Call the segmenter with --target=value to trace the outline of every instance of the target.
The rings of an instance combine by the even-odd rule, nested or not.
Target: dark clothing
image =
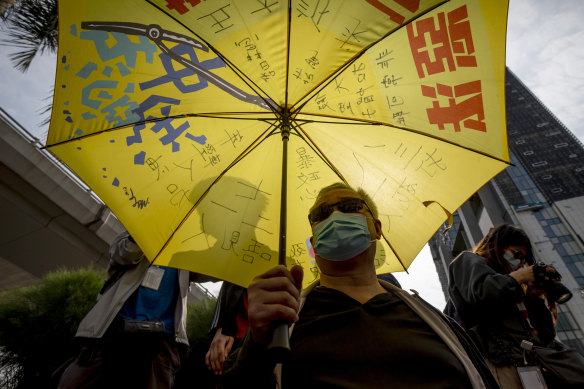
[[[452,352],[427,324],[420,319],[402,300],[390,293],[383,293],[362,304],[339,291],[323,287],[318,287],[307,296],[300,320],[296,324],[291,338],[292,356],[282,370],[283,388],[317,387],[322,388],[333,388],[382,387],[390,383],[392,388],[471,388],[465,369]],[[353,340],[344,342],[340,339]]]
[[[173,386],[176,372],[180,366],[180,355],[179,344],[172,339],[159,338],[154,340],[146,340],[139,338],[133,339],[126,337],[106,336],[100,339],[89,339],[85,340],[80,352],[74,361],[67,368],[61,377],[59,388],[100,389],[105,388],[146,389],[169,388]]]
[[[378,273],[377,278],[383,280],[392,284],[400,288],[402,288],[401,285],[397,279],[393,274],[389,273],[385,273],[383,274],[379,274]]]
[[[243,338],[248,327],[247,314],[247,293],[246,289],[240,286],[224,281],[220,290],[218,298],[213,321],[211,327],[212,335],[218,328],[222,328],[221,334],[231,336],[237,339]]]
[[[116,237],[110,248],[110,261],[109,272],[111,276],[104,286],[96,304],[80,323],[76,336],[82,346],[79,354],[63,372],[58,389],[86,388],[134,388],[138,389],[153,388],[171,388],[174,381],[174,376],[180,365],[179,347],[187,348],[186,320],[187,296],[191,275],[188,271],[152,266],[139,248],[130,238],[126,231]],[[152,332],[139,334],[122,332],[124,317],[130,319],[147,320],[162,319],[165,325],[166,334]]]
[[[539,346],[548,346],[556,336],[552,317],[543,299],[529,297],[524,294],[522,286],[508,274],[501,274],[492,269],[482,257],[470,252],[463,252],[449,265],[449,292],[450,300],[445,311],[449,314],[457,316],[463,326],[474,336],[488,359],[496,365],[523,365],[523,354],[520,345],[522,340],[528,340]],[[527,309],[529,321],[536,331],[531,329],[524,315],[516,305],[522,301]]]
[[[303,292],[304,303],[299,314],[300,318],[293,328],[290,342],[292,351],[291,357],[282,364],[281,375],[273,373],[274,362],[269,359],[265,347],[252,342],[249,333],[240,349],[226,360],[221,383],[223,388],[250,387],[275,389],[280,375],[282,389],[323,387],[340,388],[384,387],[401,388],[498,388],[481,355],[461,328],[417,296],[413,296],[386,282],[382,283],[387,293],[380,294],[363,304],[334,289],[319,287]]]

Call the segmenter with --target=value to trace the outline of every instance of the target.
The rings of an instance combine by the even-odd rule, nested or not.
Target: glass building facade
[[[528,89],[511,71],[507,69],[506,82],[506,98],[508,141],[512,164],[469,199],[455,214],[454,225],[444,233],[447,224],[428,242],[444,289],[447,282],[445,270],[452,259],[462,251],[472,249],[491,227],[504,222],[520,226],[529,236],[534,246],[534,252],[538,260],[553,264],[563,276],[562,282],[573,292],[574,297],[566,304],[558,305],[557,335],[560,340],[584,353],[584,244],[584,229],[578,222],[580,209],[584,208],[584,146]]]

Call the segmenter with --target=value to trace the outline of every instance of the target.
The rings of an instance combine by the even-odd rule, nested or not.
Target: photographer
[[[523,388],[516,366],[537,365],[537,361],[531,360],[521,347],[522,341],[527,341],[536,346],[547,347],[554,343],[556,311],[554,299],[567,300],[570,296],[562,297],[562,288],[569,293],[559,282],[559,274],[551,265],[538,264],[534,273],[534,261],[530,240],[522,230],[506,223],[491,229],[472,251],[462,253],[449,265],[449,299],[445,312],[459,321],[475,338],[487,359],[490,367],[502,388]]]

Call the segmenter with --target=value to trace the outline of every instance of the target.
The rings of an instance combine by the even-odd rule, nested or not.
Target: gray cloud
[[[507,43],[507,65],[517,75],[563,124],[575,134],[580,140],[584,142],[584,110],[580,109],[584,102],[584,76],[582,72],[584,68],[584,33],[580,17],[584,14],[584,2],[577,0],[564,0],[560,1],[548,0],[511,0],[509,13]]]
[[[45,117],[39,113],[51,100],[44,100],[52,96],[52,90],[55,77],[56,55],[45,55],[35,58],[29,70],[25,73],[15,70],[8,57],[14,48],[0,46],[0,66],[2,73],[0,80],[0,106],[6,111],[27,130],[40,139],[44,144],[48,127],[39,125]],[[0,32],[0,40],[5,39],[7,34]]]

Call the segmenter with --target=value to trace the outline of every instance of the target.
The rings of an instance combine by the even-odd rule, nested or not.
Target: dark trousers
[[[82,347],[78,355],[64,371],[59,382],[58,389],[91,389],[95,388],[106,389],[124,388],[129,389],[169,389],[173,386],[176,373],[180,366],[180,354],[179,345],[172,340],[160,337],[159,338],[118,336],[94,340],[88,340]]]

